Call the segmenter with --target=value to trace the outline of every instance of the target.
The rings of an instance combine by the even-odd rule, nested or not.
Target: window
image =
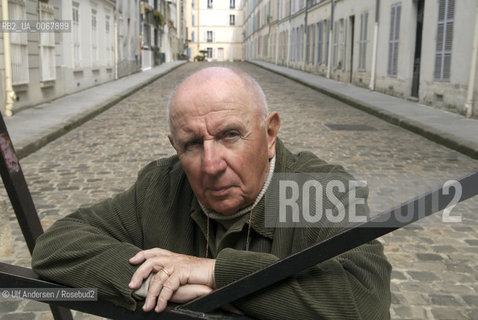
[[[389,48],[388,65],[388,69],[387,71],[389,76],[396,76],[397,74],[398,61],[399,39],[400,20],[401,12],[401,3],[399,3],[391,6],[391,18],[390,33]]]
[[[80,67],[80,40],[79,13],[79,4],[77,3],[73,3],[72,12],[72,16],[73,24],[72,22],[73,46],[73,67],[76,68]]]
[[[346,48],[347,28],[347,20],[341,18],[340,23],[341,28],[342,32],[341,43],[340,45],[341,49],[341,66],[340,66],[342,70],[345,70],[346,54]]]
[[[207,42],[213,42],[213,31],[207,31]]]
[[[310,63],[309,62],[309,60],[310,54],[309,56],[310,48],[310,35],[311,29],[310,25],[308,26],[306,26],[306,53],[305,51],[306,64]]]
[[[321,21],[317,24],[318,36],[318,43],[317,58],[317,62],[319,65],[322,64],[322,57],[323,39],[323,22]]]
[[[119,36],[118,47],[118,56],[119,60],[123,60],[125,56],[126,39],[125,35],[126,33],[124,21],[122,14],[120,12],[118,19],[118,25],[119,33],[118,31]]]
[[[361,71],[365,71],[366,69],[366,59],[367,37],[367,30],[368,16],[368,12],[366,12],[361,14],[360,30],[359,49],[359,59],[358,70]]]
[[[324,64],[327,65],[328,65],[329,61],[329,49],[330,31],[330,20],[325,18],[324,23],[327,26],[323,29],[327,29],[325,30],[326,34],[325,41]]]
[[[191,2],[191,6],[193,10],[195,7],[195,0],[192,0]]]
[[[207,8],[213,8],[213,0],[207,0]]]
[[[235,0],[230,0],[230,9],[234,9],[235,7]]]
[[[45,81],[52,80],[56,79],[55,60],[55,34],[51,33],[42,32],[40,35],[40,48],[41,70],[41,81]],[[55,19],[53,14],[54,10],[53,6],[40,2],[39,3],[39,17],[41,21],[51,21]]]
[[[449,81],[450,79],[453,32],[454,20],[455,0],[440,0],[439,2],[438,23],[437,28],[436,45],[435,62],[434,79],[440,81]]]
[[[213,48],[208,47],[207,50],[207,58],[211,58],[212,60],[213,56]]]
[[[11,53],[11,60],[12,82],[14,84],[24,84],[29,82],[28,50],[27,47],[27,33],[23,32],[19,33],[14,32],[10,33]],[[10,2],[8,7],[9,13],[9,18],[12,20],[26,20],[26,9],[24,4],[14,2]]]
[[[290,37],[289,44],[290,44],[289,49],[289,59],[293,61],[293,56],[294,40],[293,36],[294,34],[294,30],[292,29],[290,33]]]
[[[114,62],[114,45],[113,34],[111,31],[111,25],[110,16],[106,14],[105,19],[105,24],[106,42],[107,40],[106,49],[106,65],[108,66],[112,66]]]
[[[96,10],[92,9],[91,12],[91,33],[92,53],[92,65],[96,67],[98,60],[97,39],[97,25],[96,14]]]
[[[315,35],[316,31],[316,27],[315,24],[312,24],[311,26],[312,30],[311,37],[312,41],[311,48],[311,63],[314,64],[315,64],[315,57],[316,39]]]
[[[229,16],[229,24],[232,26],[236,25],[235,24],[235,14],[234,16],[233,14]]]
[[[300,30],[298,35],[299,43],[299,61],[302,61],[304,57],[304,25],[301,25]]]
[[[195,26],[195,16],[193,13],[192,18],[192,26]]]
[[[191,42],[193,42],[194,44],[195,40],[195,33],[196,32],[192,31],[191,36]]]
[[[332,63],[332,67],[335,68],[337,67],[338,61],[338,38],[339,32],[338,34],[339,21],[335,21],[333,31],[333,55],[332,59],[333,59]]]

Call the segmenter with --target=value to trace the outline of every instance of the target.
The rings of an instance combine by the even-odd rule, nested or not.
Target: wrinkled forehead
[[[204,69],[195,73],[182,82],[176,90],[171,100],[170,113],[171,118],[178,114],[183,114],[195,108],[198,104],[205,105],[212,104],[223,103],[225,107],[229,107],[227,103],[234,104],[240,104],[246,107],[251,107],[251,112],[256,106],[255,95],[251,86],[240,76],[232,70],[225,68],[220,68],[214,67]]]

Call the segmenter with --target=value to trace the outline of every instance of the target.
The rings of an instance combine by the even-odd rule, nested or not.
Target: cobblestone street
[[[292,151],[310,150],[326,161],[342,165],[356,177],[367,181],[370,191],[369,201],[372,213],[376,213],[415,196],[452,178],[457,178],[468,172],[478,169],[478,161],[358,110],[307,87],[248,63],[224,64],[237,67],[253,75],[263,87],[267,97],[270,111],[278,111],[281,117],[280,137]],[[159,79],[83,125],[20,161],[45,230],[55,221],[81,206],[93,203],[124,190],[134,182],[138,170],[152,160],[175,153],[167,138],[168,129],[165,108],[171,90],[188,74],[211,63],[188,63]],[[478,319],[478,196],[456,206],[450,215],[462,218],[462,222],[443,222],[441,213],[425,219],[381,238],[388,258],[393,267],[391,319]],[[52,319],[47,305],[30,301],[0,301],[0,319]],[[30,267],[30,256],[13,213],[9,213],[15,241],[14,254],[0,261]],[[75,319],[94,319],[95,317],[75,312]]]

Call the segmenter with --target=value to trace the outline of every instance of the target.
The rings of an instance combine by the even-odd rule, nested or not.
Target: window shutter
[[[455,5],[455,0],[439,0],[439,7],[437,28],[435,62],[434,79],[440,81],[449,81],[451,72],[452,42],[453,44],[453,32]]]
[[[312,47],[311,60],[312,64],[315,64],[315,58],[316,40],[316,35],[315,37],[316,32],[316,28],[315,24],[313,24],[311,25],[312,31],[311,37],[312,41]]]
[[[400,20],[401,16],[401,3],[392,6],[391,14],[390,37],[389,46],[388,69],[388,74],[391,76],[396,76],[397,74],[398,63],[399,43]]]
[[[342,70],[346,71],[345,70],[346,64],[346,54],[347,46],[346,48],[347,40],[347,19],[344,19],[343,30],[343,36],[342,55]]]
[[[318,58],[317,62],[319,65],[322,64],[322,57],[323,37],[322,32],[323,34],[323,23],[322,21],[318,23]]]
[[[329,53],[329,48],[330,30],[330,21],[331,20],[327,19],[323,21],[326,23],[326,36],[325,53],[325,58],[324,60],[326,65],[328,65]]]

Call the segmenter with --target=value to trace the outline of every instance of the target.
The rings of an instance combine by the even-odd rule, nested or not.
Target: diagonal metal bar
[[[0,172],[4,185],[9,197],[30,253],[33,251],[37,237],[43,233],[43,230],[23,173],[8,132],[2,115],[0,113]],[[55,319],[60,320],[72,320],[71,312],[67,309],[55,306],[50,306]]]
[[[1,152],[0,161],[0,171],[4,184],[23,234],[31,253],[35,245],[35,241],[38,236],[43,233],[43,230],[32,199],[19,162],[2,116],[0,114],[0,148]]]
[[[455,187],[455,192],[449,192],[442,187],[417,197],[378,215],[366,222],[358,224],[337,234],[330,238],[279,261],[269,266],[214,291],[208,295],[199,298],[195,300],[177,307],[197,311],[208,312],[267,287],[299,272],[334,257],[418,220],[444,209],[451,204],[461,202],[478,194],[478,170],[460,178],[457,182],[461,187],[461,195]]]
[[[167,310],[159,314],[155,312],[144,312],[139,305],[135,311],[131,311],[102,300],[96,301],[48,301],[47,303],[54,304],[87,313],[111,319],[126,320],[178,320],[207,319],[214,320],[218,319],[225,320],[253,320],[245,316],[240,315],[220,313],[216,314],[209,314],[187,310]],[[40,279],[35,272],[27,268],[0,263],[0,282],[2,285],[2,293],[4,293],[6,288],[28,288],[30,291],[36,288],[47,289],[55,289],[59,290],[69,288],[62,285]]]

